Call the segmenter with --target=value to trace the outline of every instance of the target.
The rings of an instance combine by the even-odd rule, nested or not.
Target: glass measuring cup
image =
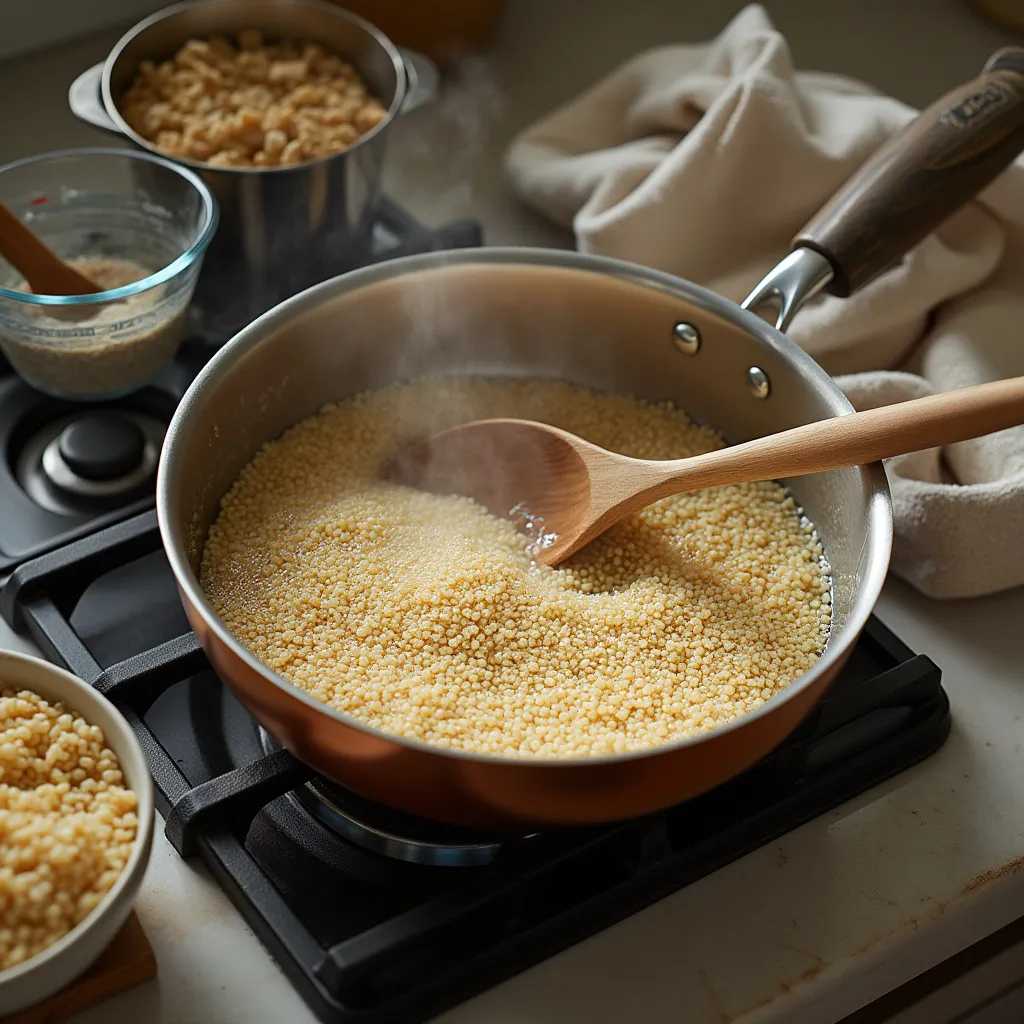
[[[56,152],[24,159],[0,168],[0,199],[59,256],[89,276],[119,280],[119,286],[83,296],[48,296],[29,293],[18,271],[0,259],[0,348],[14,369],[31,385],[58,398],[100,400],[125,395],[152,380],[174,355],[184,334],[186,313],[204,256],[217,226],[217,205],[207,185],[191,170],[150,154],[123,149],[83,149]]]

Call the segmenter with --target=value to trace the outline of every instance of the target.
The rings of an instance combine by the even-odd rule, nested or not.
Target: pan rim
[[[742,327],[757,342],[793,365],[826,392],[838,416],[855,411],[843,391],[810,355],[761,318],[712,291],[670,274],[626,261],[567,250],[512,246],[438,251],[383,261],[321,282],[273,307],[231,338],[201,370],[180,401],[166,433],[158,468],[156,492],[157,521],[164,549],[179,588],[215,637],[253,672],[288,696],[354,730],[422,753],[491,767],[548,770],[620,765],[701,744],[755,722],[814,685],[841,662],[862,631],[877,602],[888,571],[893,535],[891,494],[882,462],[858,467],[868,491],[865,542],[874,548],[843,629],[831,636],[821,657],[812,667],[761,706],[711,730],[663,744],[616,754],[567,758],[536,757],[513,754],[484,754],[439,747],[425,741],[399,736],[368,725],[327,705],[269,668],[236,639],[211,606],[185,553],[183,538],[172,513],[181,442],[206,395],[248,351],[256,348],[265,338],[331,296],[416,272],[472,264],[550,266],[613,276],[621,280],[667,292]]]

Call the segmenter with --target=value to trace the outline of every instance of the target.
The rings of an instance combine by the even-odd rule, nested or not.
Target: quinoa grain
[[[822,550],[810,525],[781,486],[768,481],[668,497],[616,526],[556,569],[531,563],[524,540],[511,521],[494,518],[468,498],[432,496],[379,480],[380,468],[401,446],[439,429],[484,416],[513,416],[549,422],[608,448],[641,458],[678,458],[722,447],[719,437],[670,405],[592,392],[562,382],[420,378],[329,406],[260,450],[225,496],[203,553],[201,581],[217,612],[240,640],[276,672],[332,707],[386,732],[457,750],[529,757],[585,757],[644,749],[714,728],[763,704],[813,665],[825,647],[830,621],[829,581],[820,567]]]

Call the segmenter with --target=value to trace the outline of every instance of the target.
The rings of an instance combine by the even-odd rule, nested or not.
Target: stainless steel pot
[[[509,828],[604,821],[644,814],[691,797],[739,773],[781,742],[811,710],[849,656],[883,584],[890,552],[891,510],[883,467],[877,463],[785,481],[818,528],[833,572],[833,631],[823,656],[809,671],[760,708],[716,730],[640,753],[563,761],[467,754],[385,734],[323,704],[268,668],[236,640],[215,613],[197,581],[202,549],[221,497],[261,446],[332,400],[423,373],[562,378],[590,387],[674,402],[736,442],[852,410],[831,377],[780,332],[800,304],[824,287],[842,293],[871,279],[997,173],[1024,145],[1024,50],[990,65],[984,76],[929,109],[902,139],[883,149],[803,231],[794,250],[746,301],[749,307],[778,302],[777,327],[708,290],[653,270],[605,258],[533,249],[485,249],[431,254],[385,263],[325,282],[273,309],[234,338],[201,372],[178,408],[165,440],[158,478],[157,509],[164,544],[188,616],[215,668],[265,728],[301,759],[357,793],[419,815],[466,825]]]
[[[331,3],[314,0],[202,0],[169,6],[138,23],[119,40],[105,61],[80,74],[69,90],[69,105],[80,120],[121,135],[143,149],[160,152],[127,125],[117,105],[143,59],[162,60],[172,56],[187,40],[220,34],[232,37],[245,28],[258,28],[270,39],[286,37],[315,41],[350,61],[389,110],[384,121],[344,152],[291,167],[224,169],[180,159],[203,177],[220,203],[221,221],[194,298],[208,333],[232,332],[285,297],[354,263],[354,254],[366,246],[386,152],[388,129],[395,118],[429,100],[436,90],[437,71],[425,57],[399,49],[371,24]]]

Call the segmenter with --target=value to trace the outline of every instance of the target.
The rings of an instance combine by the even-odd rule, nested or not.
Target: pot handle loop
[[[774,306],[777,311],[775,326],[780,331],[785,331],[796,313],[805,302],[829,283],[834,273],[832,265],[826,257],[810,248],[797,248],[788,255],[764,277],[742,303],[742,308],[754,311],[765,305]]]
[[[894,265],[907,252],[991,182],[1024,150],[1024,48],[1008,47],[993,54],[977,78],[957,88],[936,101],[878,149],[807,224],[793,240],[793,251],[760,282],[742,305],[751,310],[772,299],[780,308],[776,326],[783,331],[804,301],[821,289],[843,298],[851,294]]]
[[[72,113],[81,120],[95,127],[119,134],[123,133],[107,112],[103,103],[101,93],[101,84],[105,62],[100,62],[78,75],[71,85],[68,92],[68,101]]]
[[[405,97],[401,107],[402,115],[434,100],[438,94],[440,77],[437,66],[427,57],[417,51],[402,47],[400,51],[404,63],[407,80],[407,87]]]

